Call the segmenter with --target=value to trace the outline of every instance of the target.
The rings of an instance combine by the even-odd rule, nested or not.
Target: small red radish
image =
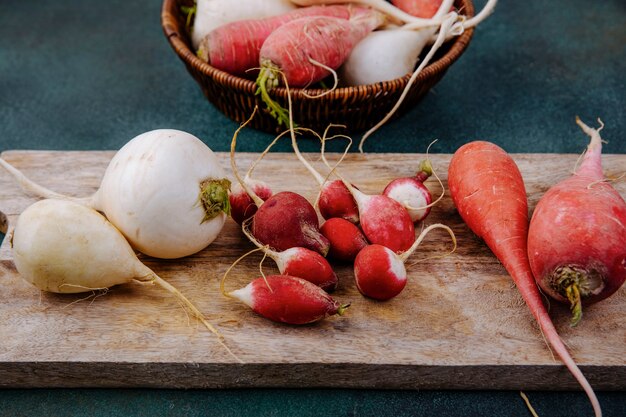
[[[240,225],[246,220],[252,217],[257,211],[258,207],[238,182],[232,188],[229,198],[231,209],[230,214],[234,221]],[[249,178],[244,178],[244,180],[252,190],[261,200],[266,201],[273,194],[271,189],[265,182]]]
[[[577,118],[577,123],[591,138],[584,159],[574,175],[552,187],[538,202],[530,223],[528,239],[528,254],[531,268],[538,284],[546,294],[561,302],[570,303],[573,314],[572,325],[576,325],[582,317],[582,304],[590,304],[605,299],[617,291],[626,279],[626,202],[604,177],[602,169],[601,156],[602,141],[598,130],[590,128]]]
[[[367,240],[360,229],[356,225],[345,219],[341,218],[330,218],[321,225],[320,232],[330,241],[330,249],[327,257],[340,261],[347,262],[352,262],[360,251],[369,244]]]
[[[245,287],[225,294],[239,300],[248,306],[259,315],[276,322],[299,325],[315,322],[336,314],[342,315],[349,305],[343,305],[336,301],[321,288],[303,279],[285,275],[273,275],[257,278]]]
[[[256,108],[251,117],[239,127],[232,138],[230,156],[233,173],[241,186],[251,198],[258,208],[252,219],[252,233],[258,241],[275,249],[281,251],[294,247],[302,247],[316,251],[325,256],[329,248],[329,241],[319,232],[319,223],[316,211],[313,207],[304,197],[292,192],[284,191],[273,195],[264,202],[242,179],[238,172],[235,161],[235,153],[237,137],[241,129],[249,122],[256,112]]]
[[[424,185],[424,181],[432,175],[432,167],[429,160],[423,160],[420,165],[420,171],[413,177],[398,178],[390,182],[383,191],[383,194],[401,203],[408,210],[411,219],[414,223],[424,220],[430,212],[432,200],[431,194],[428,188]]]
[[[341,180],[337,180],[329,181],[320,174],[306,159],[300,151],[297,142],[296,136],[292,134],[292,147],[297,157],[317,181],[320,186],[320,191],[317,203],[320,213],[324,219],[338,218],[342,218],[354,223],[358,223],[359,219],[359,214],[357,205],[351,193],[345,186]],[[324,147],[325,139],[322,137],[322,147]],[[324,158],[324,153],[322,148],[322,156]]]
[[[279,270],[282,275],[288,275],[304,279],[318,286],[326,291],[330,292],[336,289],[338,282],[337,276],[327,260],[317,252],[301,247],[293,247],[280,252],[273,250],[267,246],[263,246],[251,233],[248,229],[245,223],[242,228],[243,232],[249,239],[253,243],[268,256],[274,260]]]
[[[354,271],[357,288],[362,294],[370,298],[383,301],[393,298],[403,290],[407,282],[407,276],[406,269],[404,264],[408,258],[417,248],[424,238],[434,228],[444,228],[451,235],[454,245],[453,252],[456,248],[456,238],[450,227],[440,224],[433,224],[422,231],[411,247],[405,252],[398,255],[385,246],[375,244],[367,246],[357,254],[354,264]]]

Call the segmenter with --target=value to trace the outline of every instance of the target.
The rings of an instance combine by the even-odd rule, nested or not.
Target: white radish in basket
[[[118,228],[135,249],[154,257],[168,259],[184,257],[197,252],[209,245],[218,235],[222,229],[230,207],[228,195],[230,184],[215,154],[201,141],[191,134],[176,130],[163,129],[143,133],[130,141],[118,151],[111,161],[104,175],[99,189],[91,197],[79,199],[62,195],[35,184],[1,158],[0,164],[17,178],[20,184],[25,190],[41,197],[72,200],[104,213],[110,222]]]
[[[157,275],[149,268],[139,261],[130,245],[115,227],[96,211],[72,201],[53,199],[37,201],[27,208],[18,218],[10,242],[12,246],[15,266],[21,277],[41,290],[56,293],[75,293],[104,290],[116,285],[134,282],[158,285],[171,293],[199,320],[210,330],[220,337],[220,343],[234,356],[221,340],[221,336],[214,327],[209,324],[200,311],[181,293],[177,289]]]
[[[191,35],[192,44],[195,51],[198,47],[200,42],[211,30],[228,23],[240,20],[263,18],[285,13],[297,7],[288,0],[197,0],[196,5],[195,19]]]

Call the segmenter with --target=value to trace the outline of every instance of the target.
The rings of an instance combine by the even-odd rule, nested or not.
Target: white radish
[[[139,261],[130,245],[115,227],[96,211],[77,203],[65,200],[47,199],[36,202],[29,207],[18,217],[11,240],[15,266],[21,277],[41,290],[56,293],[76,293],[106,289],[116,285],[133,282],[157,284],[177,297],[180,302],[199,320],[210,330],[221,338],[221,336],[196,307],[174,287],[161,278],[149,268]]]
[[[339,71],[339,78],[347,85],[366,85],[400,78],[413,71],[418,61],[420,54],[426,45],[431,42],[432,37],[437,31],[437,24],[432,27],[415,30],[390,29],[373,32],[357,44],[344,64]],[[432,19],[439,19],[444,16],[453,4],[455,0],[444,0]]]
[[[222,229],[230,206],[228,196],[230,184],[215,154],[200,140],[191,134],[176,130],[163,129],[144,133],[131,140],[116,153],[105,172],[99,189],[90,197],[81,199],[65,196],[46,189],[34,183],[1,158],[0,164],[15,176],[25,190],[45,198],[58,198],[72,200],[102,212],[122,233],[135,249],[153,257],[169,259],[184,257],[197,252],[209,245],[218,235]]]
[[[227,23],[241,20],[263,18],[281,14],[288,12],[297,7],[288,0],[197,0],[197,6],[191,38],[194,50],[198,49],[201,40],[212,30]]]

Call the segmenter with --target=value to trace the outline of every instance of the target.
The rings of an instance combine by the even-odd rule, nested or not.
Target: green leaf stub
[[[226,178],[217,180],[212,179],[203,181],[200,185],[200,194],[199,199],[205,211],[205,215],[202,221],[203,222],[209,221],[216,217],[222,212],[223,212],[230,216],[230,209],[229,192],[231,184],[232,183]]]

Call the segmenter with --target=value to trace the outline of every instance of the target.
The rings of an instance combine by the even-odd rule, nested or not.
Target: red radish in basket
[[[475,234],[483,239],[511,276],[524,300],[538,323],[544,336],[588,395],[597,417],[601,415],[600,405],[592,388],[568,352],[557,332],[544,305],[530,268],[527,252],[528,222],[528,207],[525,186],[520,172],[514,161],[503,149],[492,143],[481,141],[475,141],[464,145],[456,151],[449,165],[448,183],[453,201],[460,215],[468,226]]]
[[[605,178],[602,170],[601,155],[602,141],[598,130],[591,129],[577,118],[577,122],[591,139],[581,164],[573,175],[549,189],[538,203],[531,219],[528,238],[528,254],[531,268],[537,282],[544,292],[556,300],[570,304],[573,313],[572,325],[576,325],[582,317],[582,304],[589,304],[605,299],[617,291],[626,279],[626,202]]]
[[[281,26],[271,33],[264,42],[260,52],[260,64],[261,70],[257,79],[258,91],[273,116],[282,124],[288,125],[289,117],[285,109],[273,101],[268,92],[283,82],[290,87],[305,87],[315,84],[331,74],[336,74],[335,70],[343,63],[354,46],[369,33],[386,22],[385,15],[373,10],[366,9],[354,14],[349,20],[332,17],[320,16],[306,17],[289,22]]]
[[[268,37],[276,30],[282,26],[294,20],[312,16],[326,16],[346,20],[368,10],[362,7],[346,5],[334,5],[330,6],[315,6],[296,9],[287,13],[261,19],[252,19],[235,21],[216,28],[208,33],[199,43],[197,55],[203,60],[216,68],[234,75],[245,75],[248,70],[258,68],[261,48]]]
[[[349,221],[342,218],[330,218],[321,225],[320,232],[330,241],[330,249],[327,257],[340,261],[347,262],[352,262],[360,251],[369,244],[367,240],[360,229],[354,224]]]
[[[316,251],[325,256],[329,248],[329,241],[319,232],[319,223],[316,211],[310,203],[303,197],[295,193],[287,191],[277,193],[264,201],[244,182],[238,173],[235,160],[235,153],[237,137],[242,128],[254,117],[254,112],[250,119],[241,125],[232,137],[230,159],[233,173],[241,186],[259,208],[252,218],[252,233],[258,241],[280,252],[293,247],[302,247]]]
[[[406,12],[411,15],[418,17],[425,18],[430,18],[434,16],[439,8],[443,0],[392,0],[391,3],[400,9]]]
[[[434,228],[444,228],[451,235],[454,245],[453,252],[456,248],[456,238],[450,227],[440,224],[435,224],[425,228],[409,249],[401,254],[397,254],[385,246],[375,244],[367,246],[358,253],[354,263],[354,274],[357,287],[362,294],[373,299],[384,301],[393,298],[403,290],[407,282],[407,275],[404,263],[412,255],[424,238]]]
[[[301,247],[293,247],[280,252],[263,245],[248,231],[248,226],[245,222],[242,227],[242,231],[249,239],[253,243],[266,255],[273,259],[282,275],[288,275],[304,279],[318,286],[326,291],[330,292],[336,289],[338,282],[337,276],[328,261],[321,255],[317,252]]]

